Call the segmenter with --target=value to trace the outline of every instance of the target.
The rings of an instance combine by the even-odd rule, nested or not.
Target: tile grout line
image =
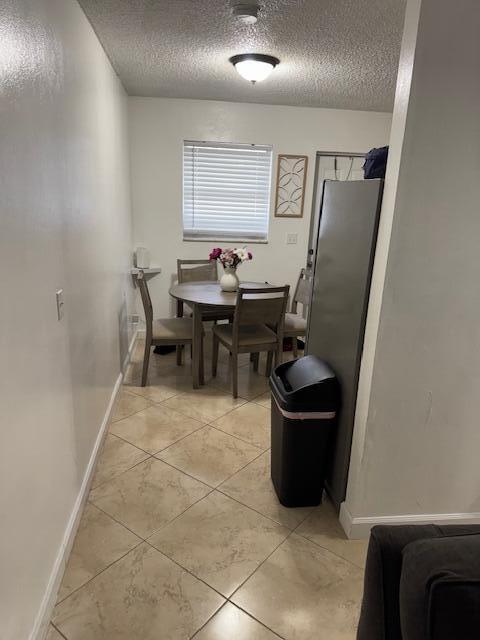
[[[111,418],[109,424],[109,429],[112,424],[131,417],[144,410],[153,404],[155,404],[150,401],[148,401],[142,396],[140,396],[136,394],[132,394],[139,398],[141,398],[140,397],[148,402],[147,406],[137,411],[132,412],[132,413],[117,419],[113,418]],[[122,385],[121,389],[122,391],[124,387]]]
[[[364,571],[364,567],[359,565],[351,560],[337,553],[302,534],[297,531],[301,525],[305,522],[312,512],[315,507],[292,529],[285,524],[278,521],[266,514],[265,514],[251,506],[246,504],[234,497],[230,495],[221,489],[222,485],[239,473],[256,460],[263,454],[267,452],[268,449],[261,451],[260,455],[254,458],[243,467],[214,487],[190,474],[170,463],[162,459],[157,457],[159,453],[161,453],[194,433],[208,426],[252,446],[257,446],[232,434],[225,432],[215,425],[207,422],[190,433],[164,448],[152,454],[127,440],[113,433],[111,435],[116,437],[131,445],[147,454],[148,457],[123,471],[113,478],[101,483],[95,487],[92,487],[92,490],[116,479],[128,471],[145,462],[152,457],[162,462],[163,462],[177,471],[183,473],[189,477],[208,486],[211,490],[205,497],[215,491],[217,491],[241,505],[251,510],[277,524],[283,526],[292,532],[318,547],[347,562],[362,571]],[[160,530],[175,520],[192,506],[198,502],[198,501],[191,505],[185,510],[171,521],[167,523],[153,533],[151,535]],[[90,503],[103,511],[94,502],[89,500]],[[222,417],[231,413],[240,407],[237,408],[230,411]],[[112,518],[117,523],[125,526],[123,523]],[[127,529],[138,536],[137,533],[125,527]],[[107,512],[103,512],[107,515],[111,516]]]
[[[235,407],[233,409],[229,409],[225,414],[221,414],[220,416],[211,418],[212,417],[208,417],[208,420],[214,420],[219,419],[225,415],[238,408],[247,404],[249,400],[239,396],[238,400],[243,400],[243,403],[239,404]],[[198,418],[194,418],[181,410],[182,409],[173,409],[182,415],[191,419],[199,420]],[[156,404],[160,406],[165,403],[172,398],[168,398],[168,399]],[[178,394],[178,396],[174,396],[177,398],[183,394]],[[230,397],[228,394],[222,394],[225,396]],[[168,409],[172,408],[166,405]],[[207,421],[205,424],[209,424]],[[198,389],[194,391],[199,391]]]
[[[166,523],[157,529],[156,529],[145,538],[138,533],[134,531],[121,521],[117,519],[100,507],[88,497],[88,502],[97,508],[108,516],[114,521],[124,527],[129,531],[144,541],[165,527],[195,504],[212,493],[216,489],[209,485],[178,469],[172,465],[159,459],[154,456],[149,457],[161,463],[163,463],[180,473],[187,476],[196,482],[203,485],[209,489],[208,493],[198,499],[187,507],[170,521]],[[139,465],[148,460],[148,459],[138,463]]]
[[[184,390],[173,393],[172,395],[159,401],[153,400],[137,391],[138,385],[125,384],[121,386],[127,391],[138,397],[144,398],[142,399],[153,404],[161,404],[184,393],[189,393],[190,390],[186,391]],[[221,386],[223,383],[216,384],[210,380],[212,387],[208,387],[208,383],[201,386],[200,390],[203,388],[212,388],[230,397],[230,389],[226,390],[225,386]],[[253,402],[258,398],[268,392],[268,388],[250,398],[246,398],[240,394],[239,398],[243,399],[248,402]],[[246,365],[242,365],[238,368],[246,367],[249,363],[244,364]],[[121,419],[132,417],[129,415]],[[139,412],[134,412],[132,415]],[[195,391],[197,390],[193,389],[191,390]]]
[[[252,400],[247,400],[246,402],[207,422],[203,423],[199,427],[163,448],[153,453],[150,452],[122,436],[110,431],[110,427],[124,420],[126,420],[148,408],[143,409],[127,417],[109,424],[108,434],[112,435],[142,451],[150,456],[156,456],[176,444],[205,427],[211,427],[224,434],[232,437],[244,443],[262,450],[262,454],[270,448],[270,446],[264,449],[258,445],[236,435],[225,431],[213,422],[223,418],[238,409],[248,404],[255,404],[259,405]],[[187,417],[192,420],[201,421],[173,408],[167,407],[168,409],[177,413],[183,417]],[[169,398],[159,403],[154,403],[150,406],[160,406]]]
[[[238,471],[218,485],[214,487],[185,472],[169,463],[157,458],[156,459],[166,464],[177,471],[186,475],[194,480],[203,484],[208,487],[210,491],[190,505],[171,520],[154,531],[146,538],[144,538],[108,513],[89,499],[88,502],[101,511],[115,522],[119,524],[142,540],[148,543],[148,539],[171,524],[179,518],[195,505],[216,491],[228,498],[274,523],[287,529],[290,533],[286,536],[285,541],[293,532],[305,540],[312,543],[316,546],[342,560],[347,562],[361,571],[364,571],[364,567],[361,567],[354,562],[338,554],[327,547],[321,545],[302,534],[296,531],[306,520],[311,514],[315,507],[292,529],[288,526],[278,521],[222,491],[221,486],[234,476],[252,463],[266,452],[262,452],[260,455],[253,459]],[[148,460],[148,458],[133,466],[129,470]],[[150,458],[155,457],[151,455]]]
[[[209,623],[213,618],[217,615],[229,604],[237,608],[250,618],[257,622],[266,629],[271,632],[279,638],[279,640],[286,640],[281,636],[280,636],[275,632],[271,629],[264,623],[259,620],[239,606],[231,602],[227,599],[225,603],[211,616],[208,619],[194,634],[189,640],[194,640],[197,636]]]
[[[126,529],[131,533],[141,539],[139,540],[145,541],[145,538],[136,532],[131,529],[126,525],[125,524],[114,517],[94,502],[89,499],[88,500],[89,503],[94,506],[101,511],[116,523],[122,526]]]
[[[174,518],[157,529],[146,538],[140,535],[128,527],[89,499],[89,503],[102,512],[114,522],[118,524],[139,538],[139,542],[125,553],[105,567],[85,583],[73,591],[67,596],[58,602],[56,606],[64,601],[108,569],[144,543],[178,566],[178,567],[206,585],[210,589],[217,593],[225,601],[191,637],[193,639],[224,606],[229,602],[265,628],[277,635],[272,629],[230,600],[272,555],[301,525],[311,514],[306,515],[304,519],[292,529],[280,523],[222,491],[220,487],[230,479],[245,469],[268,451],[239,437],[225,431],[208,421],[192,431],[169,445],[152,454],[141,447],[110,431],[109,433],[146,454],[147,458],[133,465],[113,478],[97,485],[97,488],[115,480],[126,472],[147,461],[154,458],[183,474],[208,487],[210,491],[190,505]],[[258,566],[235,590],[228,598],[223,594],[169,556],[149,542],[148,538],[150,538],[182,516],[188,510],[209,496],[215,491],[276,524],[285,528],[288,532],[286,536]],[[203,429],[207,426],[251,446],[259,450],[258,454],[239,469],[229,476],[218,485],[214,487],[203,481],[198,479],[157,456],[171,447],[193,434]],[[157,403],[150,400],[141,395],[131,391],[133,395],[144,398],[147,403],[147,407],[112,422],[109,427],[116,423],[131,417],[153,405],[159,406],[171,398],[178,396],[185,392],[180,392]],[[218,420],[233,412],[238,408],[252,402],[258,406],[264,406],[254,400],[267,392],[263,392],[254,398],[248,399],[242,397],[243,403],[214,419]],[[182,415],[191,419],[191,417],[175,409],[170,409]],[[53,627],[65,638],[62,632],[51,623]],[[224,396],[223,389],[218,389]],[[304,536],[298,534],[304,539],[308,541]]]
[[[214,617],[222,611],[229,602],[227,599],[218,610],[212,615],[208,618],[204,624],[195,631],[193,635],[189,637],[189,640],[195,640],[195,638],[209,623]]]
[[[254,444],[243,439],[236,435],[224,431],[216,425],[210,423],[206,425],[206,426],[210,427],[223,434],[231,437],[243,443],[253,447],[259,450],[263,453],[267,450],[268,450],[269,446],[267,449],[263,449],[257,445]],[[241,405],[244,406],[246,405]]]
[[[320,503],[320,505],[313,506],[311,510],[306,516],[292,531],[292,532],[322,549],[351,564],[359,569],[364,572],[365,568],[358,565],[352,561],[344,557],[322,545],[319,544],[313,540],[298,532],[297,530],[312,514],[315,508],[320,506],[323,503]]]
[[[204,481],[197,478],[177,467],[172,463],[162,459],[163,458],[155,458],[158,460],[167,464],[176,470],[187,475],[195,480],[204,484],[214,490],[217,490],[219,486],[244,469],[250,464],[256,460],[266,452],[260,450],[257,455],[246,463],[246,464],[237,471],[220,482],[219,485],[213,486]]]
[[[161,526],[160,528],[156,529],[146,538],[131,529],[122,522],[118,520],[91,501],[87,501],[117,524],[122,526],[131,533],[135,535],[139,540],[139,542],[119,557],[110,563],[92,577],[86,582],[72,591],[72,592],[57,602],[56,602],[55,606],[59,605],[72,595],[85,586],[109,568],[118,562],[135,549],[145,543],[172,561],[180,567],[185,570],[193,576],[197,578],[194,574],[189,571],[184,567],[162,552],[147,540],[177,519],[192,507],[215,491],[215,489],[208,487],[212,489],[204,496],[203,496],[190,505],[170,521]],[[213,589],[224,598],[227,598],[215,589],[199,578],[198,578],[208,586]]]
[[[64,640],[68,640],[67,636],[65,636],[63,632],[61,632],[59,628],[51,621],[50,620],[50,624]]]
[[[172,519],[162,525],[157,529],[154,530],[148,537],[144,539],[150,546],[154,546],[148,540],[161,531],[174,522],[186,513],[190,509],[209,496],[216,490],[208,485],[205,485],[211,489],[208,493],[203,496],[184,509],[182,512],[177,515]]]
[[[145,542],[151,548],[168,560],[190,575],[195,579],[201,582],[211,590],[217,594],[225,601],[215,612],[211,617],[217,613],[229,599],[226,596],[206,582],[203,578],[201,578],[172,558],[150,543],[146,539]],[[198,631],[194,632],[197,633]]]
[[[148,540],[157,533],[168,526],[179,518],[191,508],[216,491],[213,487],[210,492],[200,498],[170,521],[150,534],[148,538],[144,538],[130,529],[99,507],[96,507],[108,516],[114,521],[120,524],[140,538],[140,542],[131,549],[110,564],[84,584],[63,599],[59,604],[65,600],[109,568],[118,562],[131,552],[142,544],[145,543],[178,566],[221,596],[225,601],[221,607],[215,611],[212,615],[206,622],[204,626],[214,617],[227,602],[229,602],[243,611],[272,632],[276,633],[262,622],[230,600],[235,594],[256,572],[268,559],[290,536],[294,532],[287,527],[272,520],[276,524],[288,530],[288,534],[284,538],[247,578],[238,586],[230,596],[224,595],[214,587],[159,549]],[[246,508],[251,508],[223,493],[222,494],[240,504]],[[267,517],[259,512],[257,512],[260,516]],[[195,632],[195,636],[200,630],[202,627]]]
[[[227,493],[221,489],[221,484],[215,490],[230,499],[236,502],[240,505],[249,509],[269,520],[273,523],[277,525],[281,526],[289,530],[292,534],[296,529],[292,529],[287,525],[276,520],[270,516],[263,513],[257,509],[240,501],[239,499],[232,496]]]
[[[206,426],[210,426],[207,424],[202,424],[189,433],[181,437],[177,440],[168,445],[162,449],[160,449],[152,453],[146,450],[131,442],[124,437],[111,433],[118,438],[144,452],[150,456],[156,456],[160,453],[164,451],[174,445],[180,442],[194,433],[200,430]],[[183,419],[185,416],[184,414],[180,414]]]
[[[230,415],[237,410],[249,404],[253,404],[259,406],[268,410],[268,408],[262,406],[254,402],[254,400],[250,400],[246,403],[241,405],[216,418],[207,424],[212,427],[226,434],[236,438],[246,443],[261,449],[261,447],[252,443],[237,435],[227,432],[220,428],[220,426],[214,423]],[[262,451],[267,451],[270,447],[270,446]]]
[[[148,454],[148,452],[143,452],[147,454],[146,458],[136,463],[124,470],[120,472],[112,478],[105,481],[99,484],[94,487],[92,486],[88,495],[88,501],[92,502],[90,499],[91,492],[107,484],[116,480],[123,475],[129,471],[145,462],[154,457],[152,454]],[[132,444],[127,441],[124,441],[128,444]],[[144,451],[143,449],[139,451]]]
[[[142,537],[139,542],[118,558],[110,563],[89,579],[84,583],[75,589],[65,597],[55,603],[55,608],[61,604],[62,604],[68,599],[80,590],[87,586],[91,582],[115,564],[124,558],[130,553],[146,542]]]
[[[283,636],[282,636],[276,631],[275,631],[270,627],[260,620],[256,618],[253,614],[249,612],[241,606],[228,600],[227,602],[231,604],[236,607],[251,618],[253,619],[279,638],[279,640],[288,640]]]
[[[317,547],[323,550],[350,564],[364,573],[366,568],[360,566],[351,560],[339,554],[309,538],[302,534],[297,532],[296,529],[291,532],[300,537],[304,540],[315,545]]]
[[[180,469],[171,463],[155,456],[152,456],[154,459],[170,467],[176,471],[187,476],[193,480],[201,484],[202,484],[212,490],[215,490],[215,487],[213,487],[209,484],[203,480],[201,480],[192,475],[191,474]]]
[[[270,446],[264,449],[256,444],[253,444],[252,442],[240,437],[239,436],[223,430],[217,425],[210,423],[205,426],[208,426],[215,429],[220,432],[224,434],[232,437],[235,438],[244,443],[254,447],[260,450],[264,453],[269,450]]]
[[[249,613],[236,603],[232,599],[240,590],[246,583],[249,580],[256,574],[259,570],[272,556],[291,536],[294,532],[289,530],[288,534],[272,551],[256,568],[251,575],[246,578],[228,598],[229,603],[230,602],[250,615]],[[272,632],[276,633],[271,629]]]

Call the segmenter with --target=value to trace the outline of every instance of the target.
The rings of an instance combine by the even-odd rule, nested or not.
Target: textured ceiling
[[[388,111],[392,108],[405,4],[404,0],[259,0],[260,12],[257,24],[250,26],[241,24],[231,16],[230,0],[79,0],[103,45],[129,95],[226,100],[261,103]],[[266,81],[253,86],[240,77],[228,61],[229,56],[246,52],[267,53],[278,57],[282,62]]]

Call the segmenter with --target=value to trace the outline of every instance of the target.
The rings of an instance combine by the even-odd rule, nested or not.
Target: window
[[[184,141],[183,168],[183,237],[187,240],[221,240],[252,241],[262,242],[267,240],[269,215],[272,151],[270,146],[197,142]]]

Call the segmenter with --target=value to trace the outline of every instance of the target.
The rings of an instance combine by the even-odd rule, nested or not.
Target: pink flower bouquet
[[[243,262],[252,260],[253,256],[245,247],[240,249],[235,248],[233,249],[223,249],[217,247],[212,250],[209,256],[209,260],[217,260],[222,264],[224,268],[231,268],[236,269],[237,266]]]

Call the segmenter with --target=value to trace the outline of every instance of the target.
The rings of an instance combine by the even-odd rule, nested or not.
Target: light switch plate
[[[297,244],[298,234],[296,233],[287,233],[286,240],[286,244]]]
[[[57,317],[59,321],[63,319],[64,313],[64,306],[63,289],[59,289],[56,293],[57,316]]]

